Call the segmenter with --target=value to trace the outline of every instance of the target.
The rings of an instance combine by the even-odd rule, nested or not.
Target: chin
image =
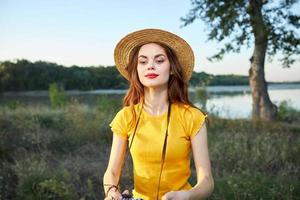
[[[145,86],[143,87],[152,88],[158,88],[166,86],[166,88],[168,83],[156,82],[148,83],[150,82],[143,82],[145,83],[141,83]]]

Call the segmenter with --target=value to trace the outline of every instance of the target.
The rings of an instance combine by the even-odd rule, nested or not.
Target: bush
[[[49,85],[49,94],[50,100],[52,107],[56,108],[58,107],[62,107],[66,105],[67,101],[67,97],[65,92],[62,86],[58,86],[58,84],[54,83],[53,83]]]
[[[7,107],[12,110],[15,110],[20,107],[24,106],[22,102],[18,100],[12,100],[14,101],[10,101],[7,103]]]
[[[54,179],[48,179],[44,181],[39,183],[37,188],[38,190],[39,195],[43,197],[42,199],[61,199],[66,200],[71,199],[71,195],[69,190],[66,185],[63,181],[58,181]]]
[[[84,199],[88,200],[103,199],[102,178],[107,166],[112,139],[111,131],[108,124],[120,106],[120,101],[113,101],[110,96],[98,98],[98,103],[95,107],[80,104],[76,102],[70,102],[62,109],[52,109],[48,107],[21,107],[14,110],[0,107],[0,161],[7,164],[0,166],[0,199],[20,199],[25,200],[46,199]],[[300,176],[299,162],[300,148],[299,126],[280,122],[268,123],[260,121],[253,122],[242,119],[231,120],[212,117],[208,129],[208,142],[213,175],[215,182],[215,189],[210,199],[297,199],[300,195],[299,183],[294,178]],[[131,161],[127,161],[122,171],[121,188],[133,188]],[[196,177],[195,170],[192,170],[192,183],[196,184]]]
[[[17,184],[18,182],[18,178],[13,169],[13,165],[7,162],[0,160],[1,161],[0,166],[0,199],[2,200],[11,199],[15,199],[16,189]]]
[[[44,174],[32,173],[23,179],[21,183],[18,188],[18,199],[27,200],[41,200],[39,199],[48,200],[66,200],[73,199],[72,196],[72,192],[73,193],[70,188],[68,188],[65,182],[54,179],[56,178],[51,178]]]
[[[208,98],[208,93],[206,89],[204,88],[198,88],[195,93],[196,98],[199,103],[200,103],[200,107],[205,110],[206,110],[206,106]]]
[[[299,182],[295,179],[277,179],[266,174],[253,171],[244,171],[239,174],[229,174],[225,177],[216,180],[214,192],[208,200],[239,199],[245,199],[249,200],[264,199],[272,200],[283,199],[298,199],[299,195],[299,190],[295,189],[300,186]]]
[[[300,121],[300,111],[299,111],[292,107],[290,102],[288,101],[281,101],[278,106],[278,110],[277,119],[280,121],[282,121],[290,123],[298,121]]]
[[[115,113],[119,110],[117,109],[121,109],[122,105],[121,103],[122,101],[121,99],[116,97],[116,96],[103,95],[99,95],[97,98],[97,101],[96,106],[98,111],[103,112],[107,114],[117,114]]]

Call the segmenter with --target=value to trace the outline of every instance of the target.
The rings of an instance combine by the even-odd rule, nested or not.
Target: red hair
[[[182,67],[176,55],[173,50],[165,44],[154,42],[163,48],[169,60],[170,64],[170,70],[172,73],[169,78],[168,85],[168,99],[170,103],[179,103],[191,106],[197,108],[190,101],[188,97],[188,81],[183,80],[183,74]],[[138,55],[140,48],[145,44],[141,44],[143,45],[138,46],[132,50],[129,58],[129,62],[126,68],[128,72],[129,76],[129,88],[123,100],[123,106],[130,106],[132,110],[133,114],[133,118],[132,122],[136,122],[136,114],[133,106],[139,103],[144,101],[144,87],[140,81],[138,77],[137,67],[138,63]]]

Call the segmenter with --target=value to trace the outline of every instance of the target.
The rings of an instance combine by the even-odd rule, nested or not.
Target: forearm
[[[107,193],[108,188],[109,190],[110,185],[114,185],[117,186],[119,178],[119,175],[116,174],[111,171],[107,170],[104,175],[103,178],[103,185],[105,193],[106,195]]]
[[[214,181],[212,177],[207,177],[203,179],[202,178],[201,182],[197,183],[193,188],[188,191],[189,193],[189,200],[200,200],[205,199],[210,196],[213,191],[214,187]]]

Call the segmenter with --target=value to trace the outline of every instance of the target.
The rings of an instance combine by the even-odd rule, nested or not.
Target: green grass
[[[0,153],[1,164],[0,177],[0,199],[44,199],[103,199],[102,178],[108,161],[112,136],[108,125],[116,113],[121,107],[119,100],[114,100],[107,97],[102,97],[97,100],[97,105],[89,106],[73,101],[60,108],[51,108],[47,106],[31,106],[17,105],[0,107],[0,134],[1,138]],[[300,175],[300,126],[296,123],[289,123],[282,121],[271,123],[266,123],[258,121],[221,119],[216,117],[211,117],[208,129],[208,135],[209,149],[215,183],[215,190],[209,199],[300,199],[300,187],[298,179]],[[132,188],[131,169],[131,164],[126,164],[123,171],[122,186],[128,188]],[[191,182],[196,183],[195,171],[192,170]],[[293,120],[299,121],[297,112],[293,110]],[[288,108],[283,114],[288,117]]]

